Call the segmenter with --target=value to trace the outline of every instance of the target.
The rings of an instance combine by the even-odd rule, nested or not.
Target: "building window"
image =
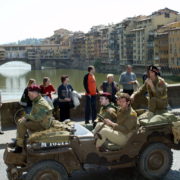
[[[170,16],[170,14],[168,13],[166,13],[164,14],[165,18],[169,18]]]

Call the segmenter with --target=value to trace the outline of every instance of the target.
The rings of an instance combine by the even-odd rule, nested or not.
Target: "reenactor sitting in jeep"
[[[117,108],[113,105],[111,103],[112,97],[110,93],[106,92],[105,92],[101,94],[100,95],[100,99],[99,99],[101,107],[99,114],[102,117],[107,119],[111,119],[114,122],[118,121],[117,120],[117,112],[116,114]],[[98,117],[95,121],[95,125],[94,123],[95,129],[94,128],[93,132],[95,135],[100,129],[103,124],[101,120],[102,119]]]
[[[136,130],[137,126],[137,116],[136,112],[132,109],[130,102],[130,97],[128,94],[124,93],[119,93],[118,91],[117,96],[117,103],[119,107],[119,108],[117,111],[117,122],[113,122],[111,119],[105,118],[103,122],[105,123],[99,132],[98,131],[99,137],[96,142],[96,148],[100,150],[102,146],[105,142],[107,140],[115,144],[120,146],[124,146],[132,135],[135,130]]]
[[[132,102],[137,94],[138,95],[142,96],[146,94],[147,91],[148,93],[148,111],[144,114],[142,116],[149,119],[153,117],[154,114],[159,114],[163,113],[167,110],[168,100],[167,91],[167,87],[166,83],[163,78],[162,78],[158,76],[159,72],[158,68],[156,66],[150,65],[147,70],[148,74],[148,78],[145,81],[145,82],[141,88],[133,94],[132,93],[131,98]]]
[[[17,127],[17,133],[15,150],[12,152],[17,153],[21,153],[23,149],[24,145],[25,136],[27,132],[27,130],[30,130],[32,132],[36,132],[48,129],[51,127],[52,121],[52,108],[48,103],[40,94],[40,90],[39,86],[35,85],[33,85],[28,88],[28,95],[29,97],[32,101],[32,110],[30,114],[26,114],[25,116],[18,120]]]

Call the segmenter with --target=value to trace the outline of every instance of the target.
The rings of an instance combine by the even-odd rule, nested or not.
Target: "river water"
[[[50,77],[51,81],[53,85],[56,89],[60,84],[60,76],[65,74],[70,76],[70,83],[76,91],[82,92],[84,91],[83,86],[83,78],[84,76],[87,72],[86,71],[70,69],[51,69],[35,70],[31,70],[31,66],[25,63],[21,62],[13,61],[15,62],[10,62],[0,66],[0,88],[2,95],[2,100],[3,102],[7,101],[16,100],[20,99],[24,89],[29,79],[32,78],[36,79],[37,83],[40,84],[42,83],[42,79],[47,76]],[[97,73],[95,74],[98,86],[99,87],[101,83],[105,80],[106,80],[106,74],[101,73]],[[171,80],[167,80],[169,84],[170,83],[175,83],[179,81],[180,83],[180,77],[176,78],[173,82],[171,78]],[[115,75],[115,80],[118,81],[119,77],[119,75]],[[140,82],[141,84],[141,78],[137,78]]]

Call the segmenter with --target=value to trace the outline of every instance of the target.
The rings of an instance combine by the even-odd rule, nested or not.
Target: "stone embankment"
[[[16,101],[12,102],[4,102],[2,107],[1,110],[1,120],[2,128],[6,128],[14,125],[14,116],[17,110],[21,108],[21,105],[17,102],[19,101]],[[173,85],[168,85],[168,96],[169,104],[171,108],[175,108],[180,107],[180,94],[179,96],[180,88],[180,84],[171,84]],[[82,97],[80,107],[79,105],[76,109],[72,109],[71,114],[72,120],[79,120],[84,118],[85,100],[85,96],[83,95]],[[143,99],[141,99],[144,104],[143,103],[139,103],[137,104],[137,108],[141,108],[143,106],[141,105],[146,106],[146,101],[143,101]],[[98,102],[97,104],[99,104]]]

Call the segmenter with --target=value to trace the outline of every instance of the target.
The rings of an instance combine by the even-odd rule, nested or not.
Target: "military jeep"
[[[173,155],[171,149],[180,150],[180,141],[175,145],[172,129],[173,123],[168,121],[154,124],[140,123],[136,131],[124,147],[119,147],[109,142],[106,143],[106,151],[102,152],[98,151],[95,146],[95,138],[91,131],[90,131],[81,125],[76,123],[70,125],[70,131],[61,131],[60,134],[55,132],[54,130],[44,137],[36,136],[40,138],[30,137],[30,141],[27,143],[25,151],[21,154],[13,153],[10,148],[7,147],[4,153],[4,161],[7,166],[7,175],[10,180],[19,180],[23,177],[27,180],[43,180],[47,179],[51,180],[65,180],[72,175],[72,172],[76,170],[84,170],[87,165],[105,166],[109,169],[131,167],[137,167],[138,171],[147,179],[160,179],[167,174],[171,167],[173,160]],[[178,122],[178,119],[174,120]]]

